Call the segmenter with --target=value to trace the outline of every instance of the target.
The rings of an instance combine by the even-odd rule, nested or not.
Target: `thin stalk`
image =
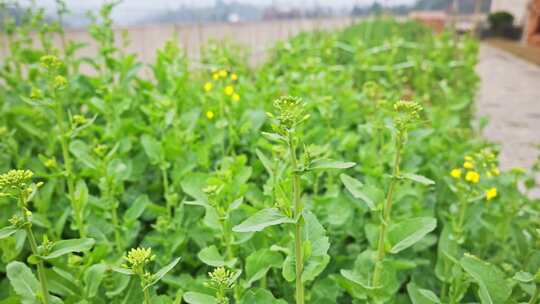
[[[162,179],[163,185],[163,189],[165,197],[167,212],[169,219],[172,219],[173,215],[173,210],[172,202],[170,202],[169,195],[169,187],[168,174],[166,168],[163,166],[161,166]]]
[[[123,249],[122,241],[120,233],[119,228],[120,227],[117,213],[118,203],[113,201],[113,204],[111,210],[111,218],[114,229],[115,244],[117,248],[117,249],[120,253]]]
[[[538,300],[540,296],[540,286],[536,286],[536,289],[534,294],[528,303],[529,304],[534,304],[538,303]]]
[[[45,274],[44,264],[42,260],[37,263],[38,275],[41,287],[42,299],[43,304],[48,304],[48,298],[49,296],[47,284],[47,280]],[[25,229],[28,237],[31,249],[34,255],[39,255],[37,242],[31,228],[28,224]]]
[[[66,173],[66,182],[68,190],[68,195],[71,203],[74,210],[75,215],[75,219],[79,233],[82,238],[86,237],[86,232],[84,228],[83,214],[81,208],[78,204],[75,204],[74,195],[74,185],[72,164],[68,148],[68,143],[66,139],[67,130],[66,129],[64,120],[64,116],[61,104],[57,100],[56,107],[56,116],[57,122],[60,128],[60,142],[62,153],[65,175]],[[55,94],[54,98],[57,99]]]
[[[149,290],[147,287],[145,290],[144,288],[144,304],[151,304],[151,299],[150,295]]]
[[[226,218],[222,218],[222,228],[223,234],[222,234],[224,245],[225,243],[227,258],[230,260],[234,258],[234,256],[232,248],[232,239],[231,228]]]
[[[296,280],[296,304],[304,304],[304,288],[302,280],[303,267],[302,228],[303,223],[301,214],[302,212],[302,207],[300,197],[300,177],[297,171],[297,162],[296,153],[293,141],[292,134],[289,134],[289,139],[288,141],[291,166],[293,171],[293,177],[292,184],[293,192],[294,214],[296,220],[295,227],[295,264]]]
[[[372,286],[379,286],[382,269],[382,262],[385,256],[385,248],[386,232],[387,228],[390,224],[391,218],[391,211],[393,200],[393,195],[397,181],[397,176],[399,175],[400,169],[399,170],[400,163],[402,143],[402,136],[399,132],[396,139],[396,150],[393,167],[393,171],[386,198],[385,204],[383,207],[383,218],[379,228],[379,233],[377,253],[377,259],[375,264],[373,273]]]

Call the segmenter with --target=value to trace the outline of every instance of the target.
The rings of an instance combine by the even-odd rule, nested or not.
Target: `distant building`
[[[532,45],[540,47],[540,0],[531,0],[526,7],[526,12],[527,20],[526,24],[524,28],[524,41]]]
[[[492,0],[491,5],[490,12],[492,13],[496,12],[505,11],[511,13],[514,17],[515,25],[522,26],[526,23],[527,9],[527,5],[530,0]]]
[[[412,11],[409,15],[410,18],[419,22],[434,30],[436,32],[442,32],[444,29],[448,18],[448,14],[444,11]]]

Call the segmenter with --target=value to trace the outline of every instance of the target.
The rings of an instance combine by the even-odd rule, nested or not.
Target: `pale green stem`
[[[150,295],[149,290],[147,287],[145,290],[144,288],[144,304],[151,304],[151,299]]]
[[[538,300],[540,296],[540,286],[536,286],[536,289],[534,294],[528,303],[529,304],[537,304],[538,302]]]
[[[374,266],[372,282],[372,286],[376,287],[380,284],[380,280],[383,266],[382,263],[385,256],[385,250],[386,232],[387,228],[390,224],[391,218],[391,211],[393,200],[393,195],[398,178],[399,171],[402,143],[402,136],[399,132],[396,139],[396,151],[394,160],[393,171],[386,198],[385,204],[383,207],[383,217],[379,228],[379,232],[377,252],[377,259]]]
[[[68,190],[68,196],[74,211],[74,215],[77,226],[79,233],[82,238],[86,237],[86,232],[84,228],[83,213],[82,207],[75,204],[74,195],[74,185],[72,164],[68,148],[68,143],[66,139],[67,131],[65,125],[64,116],[62,106],[58,100],[56,100],[56,116],[57,122],[60,128],[60,136],[59,136],[63,159],[64,169],[66,177],[67,182],[66,182]],[[56,94],[54,94],[53,98],[57,99]]]
[[[44,264],[41,259],[37,264],[39,281],[40,281],[42,297],[42,304],[48,304],[48,298],[49,296],[47,284],[47,280],[45,274]],[[35,237],[29,223],[25,228],[28,237],[31,249],[34,255],[39,255],[37,243]]]
[[[300,186],[300,177],[297,171],[298,168],[295,148],[293,142],[293,138],[291,133],[289,133],[289,139],[288,139],[290,159],[293,177],[292,184],[293,192],[294,216],[296,221],[295,226],[295,254],[296,290],[296,304],[304,304],[304,288],[302,280],[303,266],[302,227],[303,222],[301,212],[302,214],[302,208],[300,196],[301,191]]]

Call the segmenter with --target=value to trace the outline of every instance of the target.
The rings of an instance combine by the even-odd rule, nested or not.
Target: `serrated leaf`
[[[268,208],[259,211],[232,229],[235,232],[252,232],[261,231],[266,228],[270,226],[282,224],[287,223],[294,223],[294,220],[288,217],[276,208]]]
[[[161,162],[162,158],[162,149],[160,143],[154,138],[146,134],[145,134],[141,136],[141,143],[146,154],[152,164],[157,164]]]
[[[184,301],[185,301],[190,304],[217,304],[217,299],[214,297],[206,294],[195,292],[186,292],[183,296]]]
[[[85,165],[86,167],[94,169],[97,167],[96,163],[97,163],[95,159],[91,156],[89,147],[86,143],[80,140],[75,140],[70,143],[69,147],[69,151],[74,155],[76,159]]]
[[[436,183],[432,180],[426,177],[419,175],[411,173],[405,173],[401,175],[402,177],[410,180],[416,182],[420,183],[424,185],[432,185]]]
[[[13,288],[16,294],[20,296],[24,303],[38,303],[38,295],[40,288],[39,282],[34,275],[28,266],[18,261],[15,261],[8,264],[6,268],[6,273],[11,285]]]
[[[309,167],[310,170],[317,170],[336,169],[345,169],[353,167],[357,164],[353,162],[336,161],[338,160],[321,159],[323,160],[317,160],[312,162]]]
[[[137,198],[126,211],[124,214],[124,220],[129,222],[137,220],[143,213],[146,208],[151,202],[148,197],[147,195],[141,195],[137,197]]]
[[[407,286],[407,290],[410,298],[413,304],[441,304],[440,300],[432,291],[424,289],[419,288],[413,283],[409,283]]]
[[[63,240],[55,242],[52,247],[49,254],[44,256],[40,256],[40,258],[47,260],[53,259],[70,253],[77,252],[83,252],[88,250],[92,248],[95,244],[95,240],[91,238],[82,238],[80,239],[75,239]]]
[[[95,297],[103,280],[107,266],[103,264],[94,264],[87,269],[84,274],[85,291],[87,296],[91,298]]]
[[[202,249],[197,255],[200,260],[204,263],[210,266],[217,267],[226,266],[231,267],[235,264],[236,260],[235,258],[231,260],[227,261],[226,260],[220,253],[218,249],[214,244],[210,246]]]
[[[0,240],[8,237],[14,234],[19,230],[17,227],[13,226],[7,226],[1,229],[0,230]]]
[[[474,280],[479,286],[479,296],[482,304],[491,304],[506,303],[512,292],[511,287],[507,283],[503,272],[493,265],[483,261],[478,258],[468,254],[466,254],[459,260],[462,267]]]
[[[246,283],[244,284],[244,288],[248,288],[256,281],[262,278],[266,275],[270,268],[275,267],[279,267],[283,264],[283,259],[282,255],[277,252],[266,249],[261,249],[250,254],[246,259],[246,264],[245,268],[246,272]]]
[[[340,174],[340,178],[347,190],[350,192],[352,196],[365,202],[367,206],[368,206],[370,210],[376,210],[376,206],[374,202],[361,190],[364,186],[361,182],[357,180],[346,174]]]
[[[158,282],[170,271],[178,264],[181,258],[177,257],[170,263],[159,270],[154,274],[152,282],[145,286],[143,289],[144,290],[154,285]]]
[[[406,249],[422,239],[426,235],[436,228],[437,222],[435,218],[425,217],[419,217],[405,220],[391,226],[388,235],[388,239],[392,247],[391,248],[390,252],[394,254]]]
[[[266,156],[265,154],[258,149],[255,150],[257,156],[263,165],[270,176],[273,176],[274,174],[273,170],[274,170],[272,163]]]

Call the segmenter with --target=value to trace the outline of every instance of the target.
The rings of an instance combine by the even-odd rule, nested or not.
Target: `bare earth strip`
[[[540,67],[520,59],[511,54],[483,43],[480,50],[480,61],[477,67],[477,71],[481,78],[481,83],[479,95],[477,99],[477,116],[486,117],[490,120],[483,133],[485,137],[501,145],[501,168],[505,170],[515,167],[529,168],[534,162],[540,151],[536,146],[540,143]],[[536,197],[540,196],[540,191],[536,190],[532,195]]]

